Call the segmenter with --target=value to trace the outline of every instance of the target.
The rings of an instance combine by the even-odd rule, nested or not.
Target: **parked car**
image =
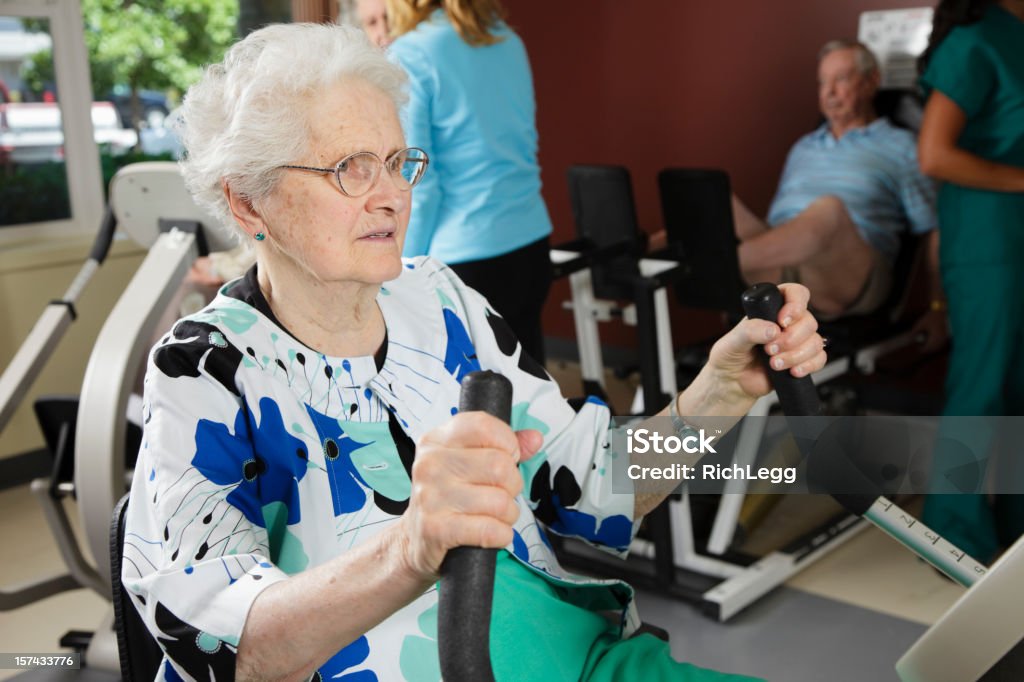
[[[140,122],[151,128],[156,128],[162,125],[164,119],[168,114],[170,110],[167,98],[164,93],[151,90],[139,90],[138,94],[140,107]],[[127,127],[132,127],[132,113],[131,91],[127,86],[115,86],[104,99],[113,103],[121,119]]]
[[[60,107],[55,103],[42,103],[0,103],[0,165],[54,162],[64,161],[64,139]],[[91,111],[95,142],[108,149],[111,154],[118,155],[129,151],[139,142],[135,130],[123,128],[116,110],[110,102],[93,102]]]

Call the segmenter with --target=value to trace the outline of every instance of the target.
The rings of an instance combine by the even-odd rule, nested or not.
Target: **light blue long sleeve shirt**
[[[533,86],[527,54],[520,38],[503,23],[495,33],[502,39],[494,45],[473,47],[463,41],[441,9],[414,30],[398,38],[388,52],[410,75],[410,101],[401,114],[408,144],[426,150],[431,163],[421,183],[413,190],[411,218],[403,252],[407,258],[427,254],[449,264],[472,261],[503,255],[551,234],[551,221],[540,192],[541,185],[537,154],[538,141]]]

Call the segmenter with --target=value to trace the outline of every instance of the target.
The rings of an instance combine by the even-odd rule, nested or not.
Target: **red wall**
[[[565,178],[566,167],[575,163],[624,164],[631,171],[641,227],[651,232],[660,228],[661,219],[655,179],[659,169],[670,165],[718,167],[730,172],[733,190],[757,212],[766,211],[789,146],[817,123],[816,52],[830,38],[856,37],[858,17],[864,11],[928,5],[920,0],[812,0],[704,2],[685,0],[505,0],[510,24],[519,32],[529,50],[535,81],[544,194],[555,225],[554,242],[572,239],[573,229]],[[564,283],[553,290],[545,315],[546,335],[572,338],[571,318],[559,306],[569,295]],[[631,345],[627,335],[612,332],[607,341]],[[691,317],[707,333],[708,316]],[[675,328],[692,337],[678,324],[683,315],[674,315]]]

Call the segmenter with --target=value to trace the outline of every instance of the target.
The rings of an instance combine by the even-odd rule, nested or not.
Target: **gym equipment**
[[[56,459],[53,477],[35,480],[31,489],[39,497],[69,572],[40,580],[16,590],[0,592],[0,611],[13,609],[60,592],[85,586],[110,599],[110,564],[104,561],[90,566],[72,531],[59,498],[76,494],[79,513],[92,557],[109,557],[109,514],[128,486],[125,480],[125,454],[131,384],[153,327],[197,255],[233,246],[223,234],[201,227],[214,225],[216,221],[196,206],[185,189],[175,162],[134,164],[121,170],[111,183],[109,205],[89,257],[62,298],[48,306],[0,379],[0,430],[4,427],[76,315],[74,304],[106,256],[117,227],[150,252],[102,328],[89,362],[76,416],[74,401],[53,400],[37,404],[37,414]],[[84,659],[90,667],[111,670],[118,668],[112,630],[103,625],[89,642]],[[74,467],[70,466],[72,445],[74,450]]]
[[[100,332],[86,368],[80,402],[75,451],[75,486],[79,491],[79,517],[93,556],[107,557],[110,513],[127,488],[122,473],[125,468],[125,415],[134,373],[138,368],[155,325],[197,256],[234,246],[227,236],[216,228],[217,221],[197,206],[185,188],[176,162],[147,162],[124,167],[111,181],[110,200],[118,226],[149,252],[113,309]],[[110,586],[109,565],[102,561],[97,568],[106,585]]]
[[[928,631],[897,664],[898,673],[905,682],[933,682],[978,680],[992,682],[1024,679],[1024,620],[1021,607],[1024,597],[1017,588],[1024,573],[1024,540],[1017,543],[989,575],[982,565],[933,532],[883,496],[868,494],[841,494],[834,497],[852,513],[862,516],[950,577],[971,588],[946,616]],[[488,662],[469,662],[473,647],[458,648],[454,642],[465,643],[473,633],[488,631],[490,612],[472,600],[493,593],[493,564],[488,571],[484,561],[476,567],[477,577],[442,586],[442,591],[463,590],[461,618],[450,615],[439,620],[443,675],[450,680],[494,680]],[[808,431],[816,424],[796,418],[821,415],[821,404],[811,377],[795,378],[787,370],[777,371],[767,366],[768,357],[761,351],[771,380],[804,457],[808,457],[819,434]],[[774,284],[759,284],[744,293],[742,303],[747,316],[776,321],[784,299]],[[999,616],[998,624],[979,635],[979,626],[994,610]],[[489,645],[486,637],[475,645],[486,651]],[[467,639],[460,639],[451,634],[457,626]],[[446,656],[454,660],[445,668]]]
[[[111,584],[114,612],[114,623],[121,676],[124,682],[154,679],[163,659],[163,653],[134,606],[128,593],[121,580],[123,553],[125,537],[126,513],[129,497],[127,492],[116,505],[112,515],[109,542],[109,555],[112,580]]]
[[[980,682],[1017,682],[1024,679],[1024,625],[1021,618],[1024,613],[1024,594],[1020,588],[1024,581],[1024,540],[1018,540],[923,636],[896,662],[896,671],[903,682],[943,682],[947,680],[976,680]]]
[[[642,258],[636,245],[643,242],[636,221],[628,170],[615,166],[577,166],[569,170],[569,185],[579,238],[574,247],[583,250],[580,258],[566,246],[551,253],[553,262],[572,262],[578,267],[569,273],[581,369],[586,390],[602,396],[603,369],[597,323],[618,317],[637,325],[642,388],[631,412],[642,413],[644,404],[660,409],[676,391],[675,355],[671,336],[666,288],[673,285],[677,302],[684,306],[721,311],[738,319],[742,290],[733,229],[728,176],[720,170],[666,169],[658,177],[669,247],[652,258]],[[630,553],[639,560],[622,564],[573,541],[563,543],[562,559],[571,564],[698,604],[710,615],[723,622],[868,526],[856,517],[843,513],[784,548],[757,559],[729,551],[748,487],[745,480],[729,481],[716,511],[706,548],[698,548],[693,509],[688,492],[671,499],[646,518],[646,539],[635,540]],[[833,322],[824,333],[835,341],[829,351],[832,361],[815,377],[826,382],[851,371],[872,374],[878,358],[913,343],[909,323],[897,323],[906,302],[904,294],[920,250],[916,242],[908,242],[895,269],[893,294],[877,313]],[[734,461],[741,466],[754,463],[764,432],[767,415],[777,399],[774,393],[759,399],[739,427]],[[712,340],[685,354],[703,361]],[[586,251],[591,244],[606,249]]]
[[[438,642],[441,674],[444,679],[472,682],[490,682],[494,680],[490,659],[490,626],[497,550],[474,547],[459,547],[448,551],[442,563],[438,611]],[[488,370],[468,373],[461,384],[459,412],[482,411],[498,418],[508,424],[511,418],[512,384],[506,377]]]
[[[882,495],[858,494],[833,494],[834,498],[849,512],[865,518],[930,563],[937,569],[968,588],[987,571],[984,566],[929,529]],[[778,396],[780,405],[787,416],[798,446],[805,458],[811,455],[810,448],[821,434],[812,432],[813,423],[795,422],[794,417],[820,416],[822,410],[820,400],[813,381],[809,375],[798,379],[786,370],[776,370],[765,366]],[[743,294],[743,305],[748,317],[775,321],[783,302],[782,294],[774,284],[757,284]],[[830,482],[822,480],[819,484],[827,490]]]
[[[107,257],[116,228],[116,220],[109,206],[105,212],[98,232],[87,259],[61,298],[50,302],[0,378],[0,433],[4,429],[77,315],[75,305],[86,286]],[[69,572],[46,577],[12,590],[0,590],[0,611],[12,610],[57,593],[85,586],[103,594],[106,588],[102,580],[85,559],[74,540],[66,515],[56,499],[66,493],[55,486],[62,465],[58,460],[53,479],[39,479],[30,486],[44,508],[48,524],[57,531],[58,546]],[[65,452],[58,442],[52,442],[51,453]],[[44,417],[53,416],[49,411]],[[65,433],[64,444],[68,441]]]
[[[1024,540],[1020,540],[989,570],[882,496],[860,495],[834,495],[847,510],[866,519],[951,578],[970,588],[961,598],[896,664],[897,673],[904,682],[934,682],[955,681],[1009,682],[1024,679],[1024,596],[1019,588],[1024,576]],[[808,423],[790,418],[820,414],[820,402],[811,377],[795,378],[787,370],[777,371],[768,367],[768,371],[783,408],[805,456],[819,434],[808,433]],[[760,284],[744,293],[743,304],[749,317],[776,320],[783,296],[773,284]]]

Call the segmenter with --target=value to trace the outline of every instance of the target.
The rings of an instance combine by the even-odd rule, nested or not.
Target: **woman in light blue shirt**
[[[426,3],[409,0],[389,0],[388,17],[396,39],[388,51],[410,74],[410,100],[402,115],[408,144],[424,149],[431,159],[431,169],[413,197],[412,215],[403,256],[429,255],[450,265],[466,283],[482,292],[511,327],[529,355],[541,363],[544,359],[541,312],[551,281],[548,245],[552,224],[540,192],[533,82],[523,41],[502,21],[502,12],[496,0],[438,0]]]

